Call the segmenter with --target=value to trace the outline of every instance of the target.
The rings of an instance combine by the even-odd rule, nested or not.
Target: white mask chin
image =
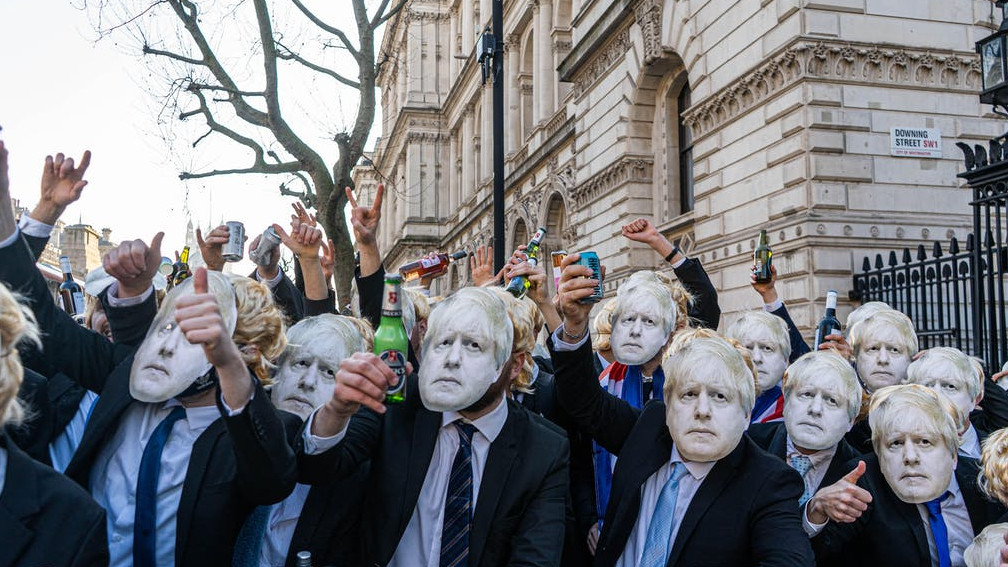
[[[497,366],[494,342],[484,314],[477,309],[472,309],[470,304],[451,316],[445,318],[439,328],[430,328],[425,339],[429,342],[418,372],[420,397],[424,406],[431,411],[460,411],[479,401],[495,382],[500,375],[502,368]],[[444,307],[454,309],[454,305]]]
[[[626,297],[622,311],[612,313],[612,329],[610,343],[614,358],[623,365],[642,365],[653,359],[666,343],[669,337],[665,324],[662,306],[657,298],[648,293],[632,293],[633,301]]]

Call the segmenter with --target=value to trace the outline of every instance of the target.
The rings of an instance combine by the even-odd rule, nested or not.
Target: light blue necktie
[[[941,503],[949,497],[951,493],[946,491],[942,496],[933,500],[926,502],[925,505],[929,513],[928,521],[935,544],[940,567],[950,567],[951,563],[947,528],[941,510]]]
[[[812,469],[812,463],[810,458],[804,455],[799,454],[794,456],[790,459],[792,467],[801,475],[805,488],[803,493],[799,501],[799,507],[802,507],[813,496],[807,477],[808,472]]]
[[[673,525],[680,479],[688,472],[683,463],[677,462],[661,491],[655,509],[648,527],[645,544],[640,563],[640,567],[661,567],[665,565],[669,551],[668,547]]]

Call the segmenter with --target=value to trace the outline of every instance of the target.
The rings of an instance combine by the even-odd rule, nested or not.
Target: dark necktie
[[[939,567],[951,567],[951,562],[950,557],[947,527],[944,521],[941,511],[941,503],[948,498],[952,493],[946,492],[940,497],[924,503],[928,510],[928,521],[936,547],[936,551],[939,562]]]
[[[176,421],[185,417],[184,407],[176,406],[171,412],[155,429],[144,448],[137,481],[133,551],[133,567],[156,567],[156,514],[158,479],[161,463],[161,456],[170,433]]]
[[[453,461],[446,496],[441,544],[440,567],[468,567],[469,538],[471,526],[473,494],[473,478],[471,462],[472,453],[471,442],[476,429],[474,425],[456,421],[454,424],[458,432],[459,446]]]

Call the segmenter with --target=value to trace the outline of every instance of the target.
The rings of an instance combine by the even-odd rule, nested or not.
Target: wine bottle
[[[63,309],[66,313],[72,316],[83,315],[85,310],[84,291],[82,287],[73,278],[70,261],[67,256],[61,256],[59,261],[63,274],[63,281],[59,288],[60,295]]]
[[[398,271],[406,282],[421,278],[438,276],[446,272],[450,264],[455,261],[459,260],[468,256],[468,252],[464,249],[452,254],[439,253],[434,257],[425,257],[408,263],[401,266]]]
[[[540,246],[546,234],[547,230],[543,227],[539,227],[532,237],[526,248],[527,262],[534,267],[537,263]],[[519,298],[523,297],[531,286],[531,283],[526,276],[517,276],[509,281],[505,290]]]
[[[312,554],[308,551],[299,551],[296,556],[296,567],[312,567]]]
[[[765,229],[760,231],[758,244],[753,253],[753,265],[752,270],[757,283],[769,283],[772,279],[772,251],[768,243],[767,233]]]
[[[823,343],[828,335],[841,333],[841,325],[839,321],[836,317],[837,293],[835,290],[829,290],[827,294],[825,315],[819,322],[817,327],[814,346],[813,350],[818,350],[819,345]]]

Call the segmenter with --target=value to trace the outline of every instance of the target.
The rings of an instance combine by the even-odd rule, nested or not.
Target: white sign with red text
[[[941,137],[939,129],[928,128],[893,127],[890,130],[891,155],[905,157],[942,158]]]

